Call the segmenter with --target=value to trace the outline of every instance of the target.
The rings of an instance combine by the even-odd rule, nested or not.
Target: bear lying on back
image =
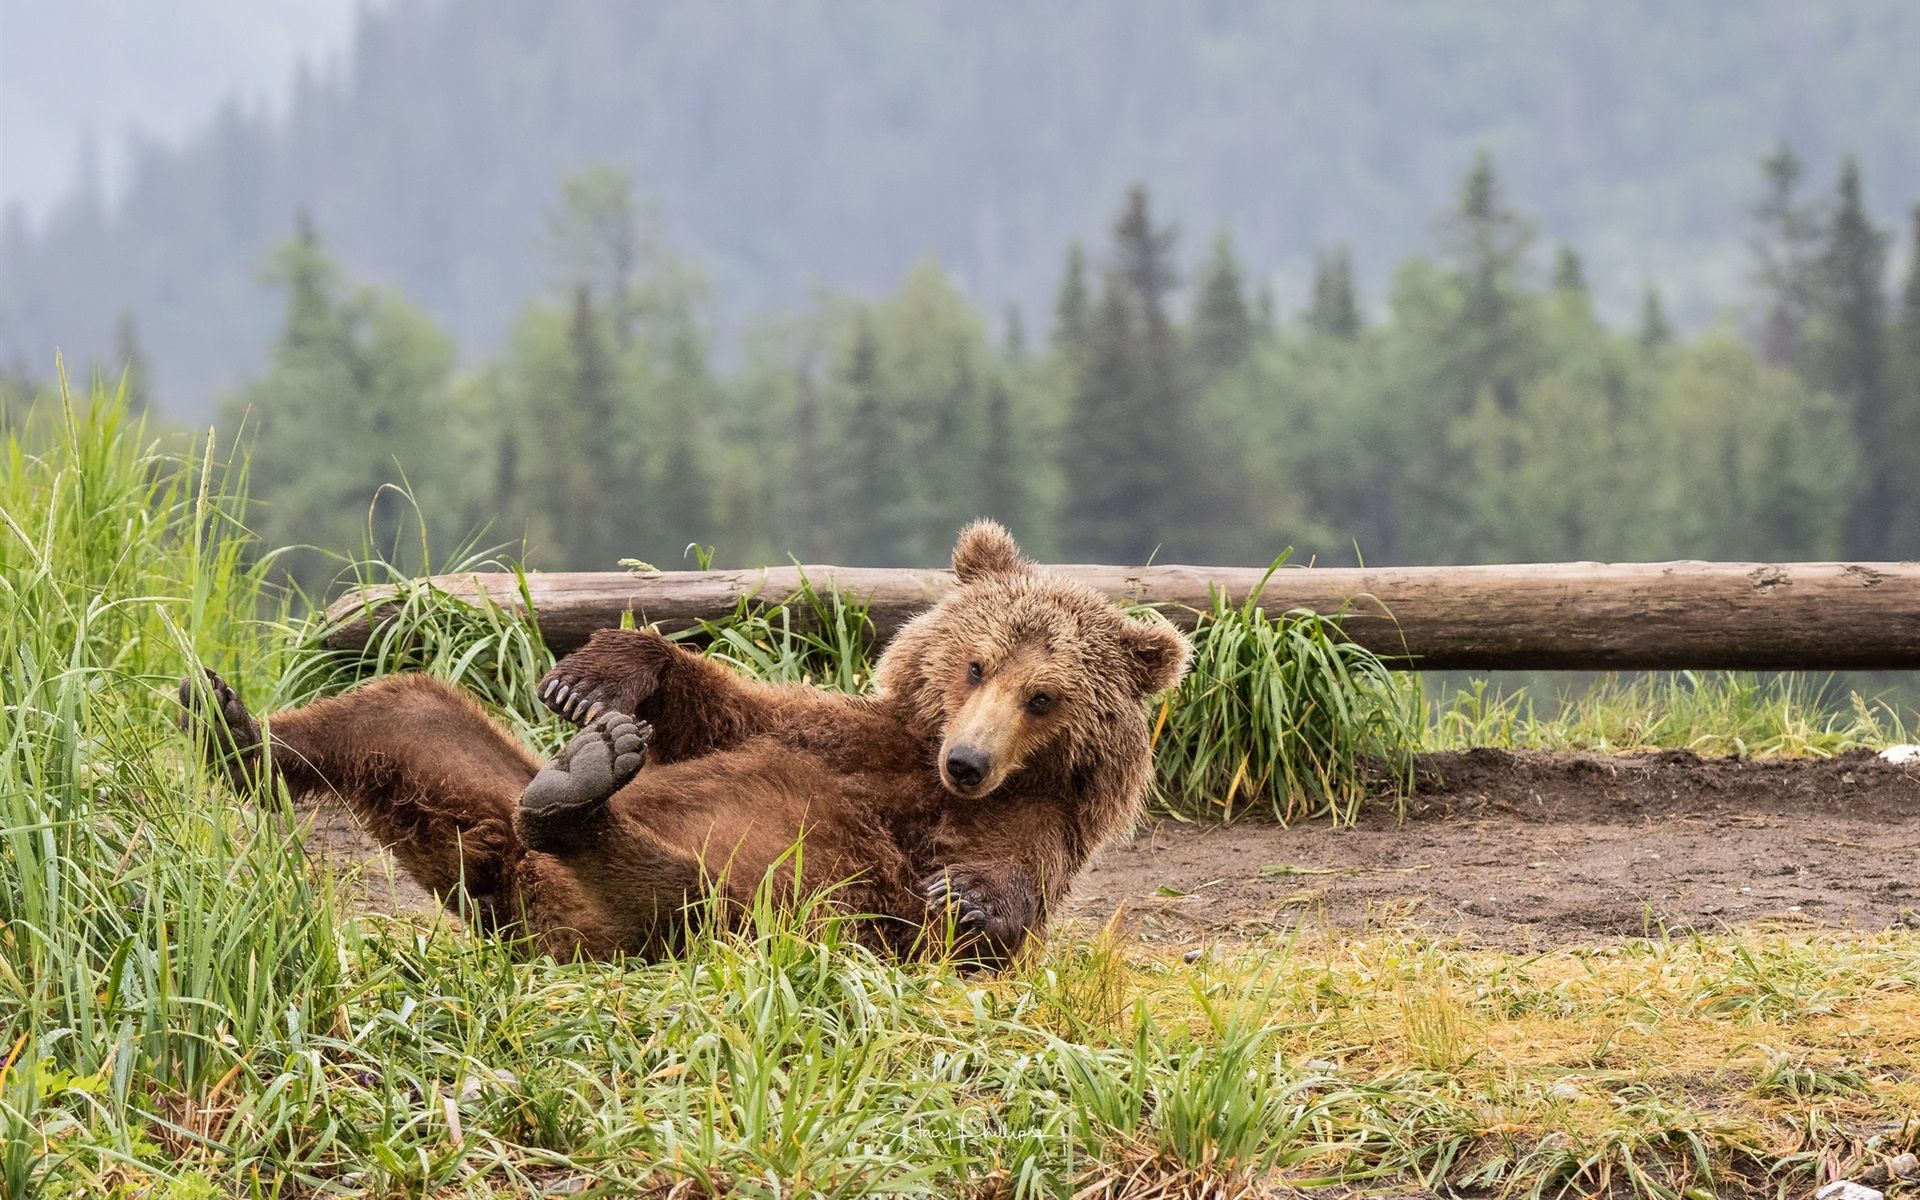
[[[1132,620],[1095,591],[1031,565],[999,525],[979,521],[961,534],[952,561],[960,587],[902,629],[878,661],[875,692],[857,696],[750,681],[649,631],[602,630],[541,682],[540,699],[583,729],[552,761],[543,765],[460,690],[425,676],[396,676],[257,722],[218,676],[182,683],[182,700],[203,726],[209,751],[241,781],[266,772],[300,795],[335,793],[422,885],[489,928],[525,928],[555,955],[671,952],[689,904],[715,893],[741,906],[771,870],[786,895],[828,887],[872,943],[903,952],[953,923],[973,954],[999,960],[1040,930],[1094,850],[1137,819],[1152,763],[1143,699],[1176,684],[1188,664],[1187,642],[1166,623]]]

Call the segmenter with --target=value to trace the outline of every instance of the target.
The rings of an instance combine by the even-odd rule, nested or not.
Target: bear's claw
[[[547,817],[577,812],[603,804],[631,781],[644,765],[653,727],[628,715],[596,706],[583,728],[529,783],[519,801],[523,814]]]
[[[244,756],[259,747],[262,741],[260,726],[233,688],[213,670],[203,668],[203,676],[183,678],[177,693],[182,710],[177,719],[180,728],[188,734],[203,737],[210,763],[225,769],[239,782]]]
[[[578,725],[586,726],[607,710],[605,702],[598,698],[598,690],[579,687],[557,676],[549,676],[538,691],[539,698],[544,705],[556,714]]]
[[[938,911],[951,910],[956,927],[961,930],[972,932],[984,929],[991,920],[991,915],[986,908],[974,899],[966,888],[956,886],[952,876],[945,870],[929,877],[921,883],[921,890],[929,904]]]

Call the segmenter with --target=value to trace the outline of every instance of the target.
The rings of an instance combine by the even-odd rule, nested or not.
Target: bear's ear
[[[1182,680],[1190,663],[1191,649],[1187,639],[1165,619],[1140,620],[1122,618],[1121,645],[1140,695],[1149,696],[1171,689]]]
[[[952,568],[960,583],[970,583],[998,574],[1018,573],[1026,570],[1027,564],[1012,536],[1003,526],[991,520],[981,519],[970,523],[959,536],[952,555]]]

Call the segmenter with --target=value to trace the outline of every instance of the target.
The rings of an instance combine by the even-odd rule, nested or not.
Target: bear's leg
[[[633,953],[661,954],[678,942],[687,906],[703,894],[705,880],[700,855],[666,840],[640,816],[649,807],[644,788],[628,788],[640,776],[654,731],[645,721],[607,709],[594,717],[530,782],[519,799],[516,828],[521,843],[534,853],[543,879],[563,877],[573,893],[587,901],[585,925],[597,943]]]
[[[538,768],[533,756],[494,722],[474,700],[444,682],[423,676],[399,676],[378,680],[344,694],[255,721],[226,682],[209,672],[205,682],[189,679],[181,687],[187,725],[199,733],[210,756],[239,784],[265,777],[283,780],[295,796],[331,794],[344,801],[362,824],[416,881],[454,908],[466,908],[483,925],[494,928],[520,919],[518,872],[524,852],[511,824],[516,802]]]

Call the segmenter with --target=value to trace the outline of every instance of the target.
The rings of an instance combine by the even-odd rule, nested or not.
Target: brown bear
[[[651,631],[603,630],[541,681],[540,700],[583,729],[544,766],[457,688],[426,676],[395,676],[257,722],[218,676],[182,683],[181,694],[212,755],[240,781],[275,776],[297,795],[336,794],[419,882],[486,928],[522,928],[559,956],[669,953],[703,896],[743,907],[771,871],[783,896],[827,890],[873,943],[898,952],[930,944],[951,929],[977,957],[1001,961],[1041,928],[1094,850],[1137,819],[1152,764],[1143,700],[1179,681],[1190,657],[1185,639],[1166,622],[1132,619],[1095,591],[1027,563],[1004,528],[982,520],[961,533],[952,560],[959,587],[904,627],[881,656],[870,695],[753,682]]]

